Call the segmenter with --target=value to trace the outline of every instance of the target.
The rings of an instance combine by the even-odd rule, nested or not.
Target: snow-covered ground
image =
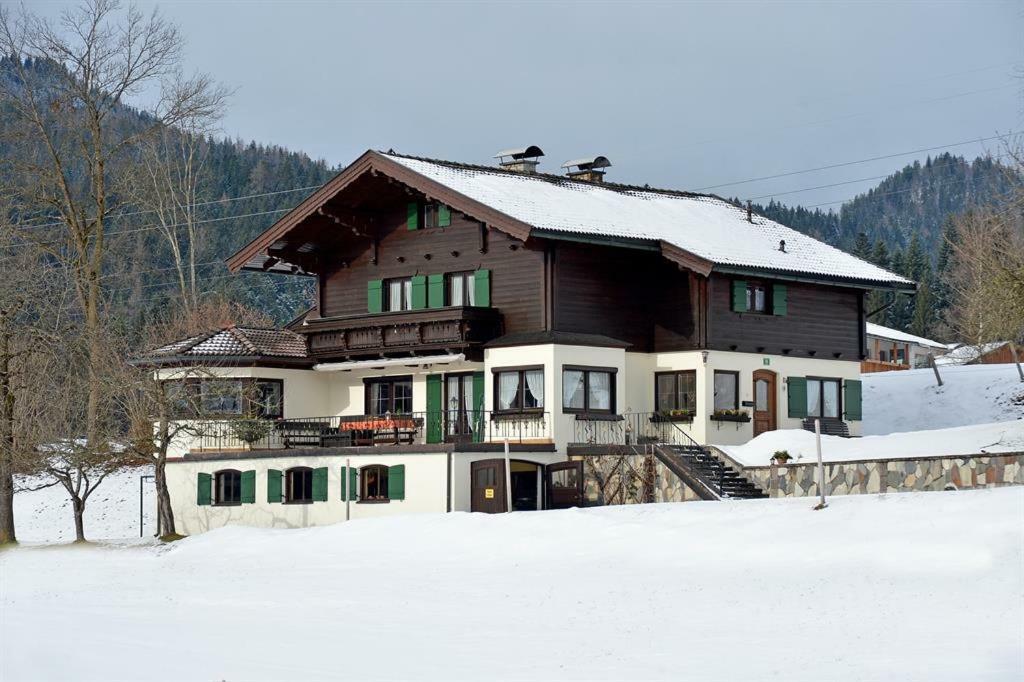
[[[140,476],[153,474],[153,467],[138,467],[124,470],[108,476],[87,500],[84,525],[87,539],[100,540],[139,537]],[[69,496],[61,485],[38,490],[16,492],[14,506],[17,536],[20,542],[71,542],[75,537],[73,513]],[[151,478],[143,481],[143,530],[146,537],[155,534],[155,509],[154,486]],[[38,483],[41,479],[16,477],[16,489]]]
[[[1020,381],[1014,364],[949,366],[939,369],[945,385],[938,387],[932,369],[880,372],[863,375],[863,426],[865,435],[875,435],[1024,419],[1024,384]]]
[[[1019,420],[950,428],[907,432],[859,438],[846,438],[822,435],[822,460],[828,462],[834,462],[867,459],[894,459],[1024,451],[1024,420]],[[816,462],[816,446],[814,433],[804,430],[779,430],[765,433],[740,446],[716,446],[743,466],[768,466],[775,451],[786,450],[798,463]]]
[[[838,497],[818,513],[803,499],[651,505],[495,515],[463,514],[404,516],[297,530],[228,527],[165,546],[151,544],[17,548],[0,552],[0,680],[312,680],[316,679],[557,680],[696,679],[865,680],[1018,680],[1024,677],[1024,574],[1021,570],[1024,487],[957,492]]]

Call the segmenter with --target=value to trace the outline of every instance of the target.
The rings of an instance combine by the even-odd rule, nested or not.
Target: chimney
[[[562,164],[562,168],[567,169],[566,175],[570,178],[592,182],[603,182],[603,178],[605,174],[604,169],[612,165],[606,156],[596,156],[580,159],[572,160]]]
[[[509,149],[500,151],[493,157],[499,160],[499,165],[504,169],[510,170],[526,174],[531,174],[535,173],[539,162],[538,158],[544,156],[544,152],[536,145],[532,145],[521,148]]]

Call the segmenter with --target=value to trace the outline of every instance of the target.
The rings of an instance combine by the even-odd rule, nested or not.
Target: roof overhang
[[[717,273],[728,274],[769,277],[776,280],[785,281],[802,282],[823,285],[869,290],[880,290],[910,293],[916,293],[917,285],[912,282],[861,280],[820,274],[814,275],[773,269],[744,266],[715,265],[712,270]]]
[[[269,259],[268,249],[307,219],[316,214],[318,209],[359,178],[368,173],[385,175],[425,195],[428,200],[437,200],[454,207],[480,221],[489,227],[497,229],[525,242],[530,235],[532,226],[509,216],[489,206],[457,192],[398,163],[381,153],[369,150],[243,248],[227,259],[227,266],[233,273],[243,269],[267,269],[253,261],[261,256]]]
[[[315,362],[309,358],[280,357],[268,356],[203,356],[175,355],[173,356],[141,357],[129,361],[129,365],[146,368],[175,367],[199,367],[208,368],[237,367],[267,367],[309,369]]]

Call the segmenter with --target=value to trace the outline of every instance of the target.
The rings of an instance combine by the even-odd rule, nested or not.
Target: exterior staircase
[[[704,500],[768,498],[767,494],[745,478],[741,474],[717,457],[708,449],[695,443],[681,445],[661,443],[654,446],[654,454],[663,464]]]

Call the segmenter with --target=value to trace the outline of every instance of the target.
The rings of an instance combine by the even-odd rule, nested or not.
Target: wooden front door
[[[776,410],[776,373],[768,370],[758,370],[753,373],[754,399],[753,425],[755,437],[762,433],[777,429]]]
[[[471,512],[502,513],[507,510],[506,504],[507,500],[505,488],[505,464],[503,459],[493,459],[473,462],[471,466]]]
[[[547,509],[561,509],[582,506],[583,486],[583,464],[579,461],[573,462],[563,462],[547,465],[546,469]]]

